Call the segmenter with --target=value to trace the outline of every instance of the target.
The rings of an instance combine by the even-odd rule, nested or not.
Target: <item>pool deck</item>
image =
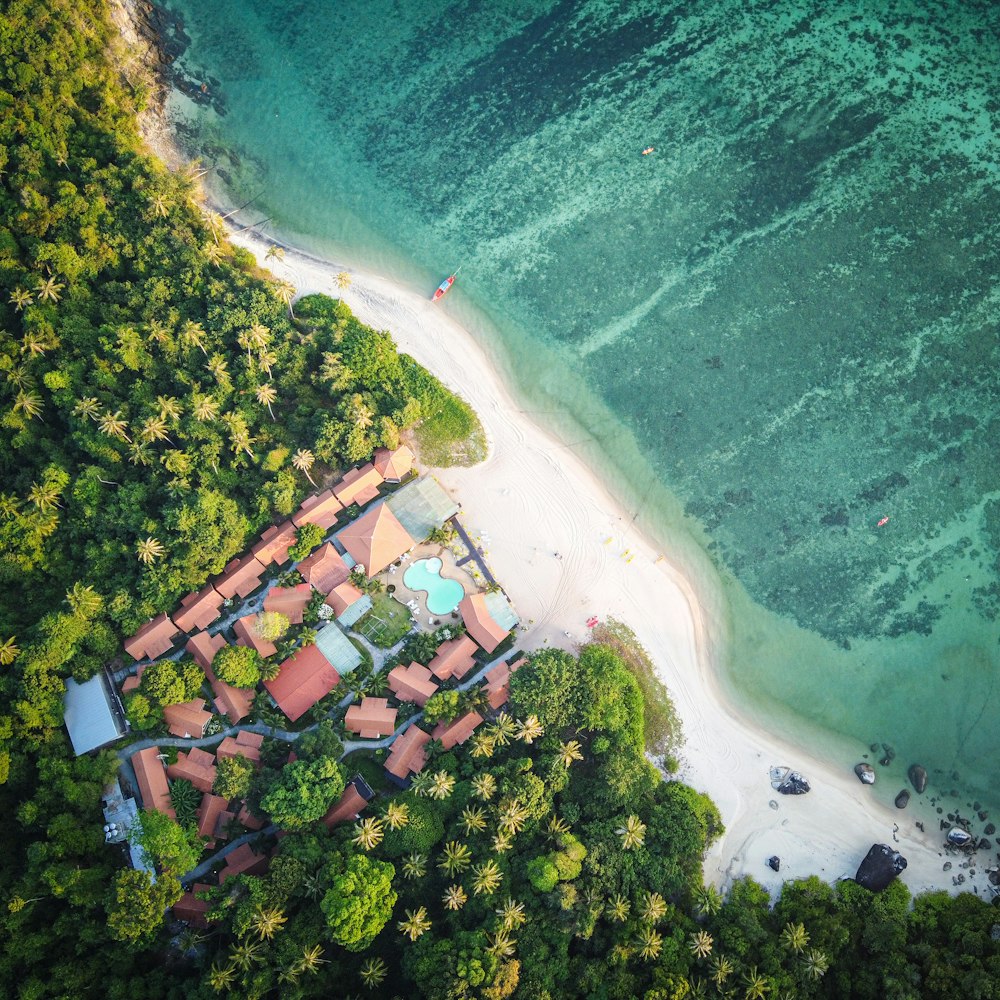
[[[436,615],[428,610],[426,602],[427,593],[422,590],[414,590],[403,583],[403,575],[412,564],[421,560],[435,557],[441,559],[442,563],[440,574],[442,578],[455,580],[462,585],[466,595],[477,593],[481,589],[469,572],[460,566],[469,557],[459,558],[446,546],[430,543],[425,543],[415,547],[410,553],[410,557],[396,572],[385,577],[385,582],[394,585],[395,589],[392,596],[405,605],[411,600],[415,600],[420,607],[416,613],[420,627],[426,629],[432,629],[438,626],[429,624],[430,620],[434,620],[441,624],[459,616],[457,611]]]

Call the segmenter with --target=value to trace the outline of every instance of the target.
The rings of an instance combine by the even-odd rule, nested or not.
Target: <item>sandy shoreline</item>
[[[267,263],[279,277],[292,281],[299,294],[322,292],[342,297],[363,322],[391,333],[399,347],[462,395],[479,414],[491,445],[487,460],[471,469],[432,469],[442,484],[462,502],[465,524],[483,539],[493,569],[528,627],[522,647],[569,646],[587,640],[586,618],[592,614],[624,620],[650,652],[684,722],[683,778],[717,802],[727,830],[705,858],[705,879],[723,887],[733,878],[748,873],[776,894],[784,880],[816,874],[828,881],[851,876],[872,843],[895,843],[909,862],[903,879],[914,893],[930,889],[990,891],[981,866],[957,888],[942,865],[952,859],[956,873],[964,858],[943,852],[943,835],[928,825],[928,835],[914,829],[914,814],[885,807],[849,772],[827,765],[741,718],[722,696],[710,658],[704,613],[690,584],[636,527],[617,501],[578,457],[525,415],[472,335],[448,317],[447,300],[439,306],[382,278],[354,271],[341,263],[323,262],[287,247],[284,261]],[[771,790],[767,772],[772,765],[789,765],[807,774],[813,791],[804,797],[784,797]],[[263,266],[268,242],[247,232],[231,238],[254,253]],[[335,287],[334,273],[347,270],[353,281],[343,294]],[[771,854],[781,857],[780,875],[766,866]]]

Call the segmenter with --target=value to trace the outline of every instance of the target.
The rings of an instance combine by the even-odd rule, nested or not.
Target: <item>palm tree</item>
[[[60,490],[49,482],[44,482],[41,484],[33,483],[27,495],[26,499],[39,510],[44,511],[53,509],[61,506],[58,502]]]
[[[460,910],[465,904],[467,900],[467,894],[460,884],[452,884],[445,892],[442,898],[442,901],[447,909],[454,911]]]
[[[248,345],[258,352],[265,350],[270,342],[271,336],[270,329],[265,325],[258,323],[253,323],[245,334]]]
[[[350,286],[352,279],[350,274],[344,270],[334,275],[333,278],[336,285],[340,290],[344,290]]]
[[[255,395],[259,403],[266,405],[273,422],[274,418],[272,404],[277,400],[278,396],[277,392],[272,383],[268,382],[258,386],[255,391]]]
[[[172,422],[179,419],[183,411],[183,407],[179,400],[175,397],[158,395],[156,401],[159,408],[160,417],[164,420]]]
[[[281,910],[273,908],[269,909],[258,907],[255,912],[251,921],[251,926],[256,932],[261,940],[271,940],[288,920]]]
[[[666,915],[668,907],[666,901],[662,895],[656,892],[647,892],[640,908],[640,915],[643,920],[650,924],[655,925],[661,921]]]
[[[494,852],[500,854],[504,853],[512,848],[513,844],[513,836],[507,832],[499,832],[493,837],[492,846]]]
[[[645,926],[639,930],[638,939],[641,957],[646,960],[652,960],[658,957],[662,949],[663,941],[662,937],[653,927]]]
[[[829,960],[827,955],[819,949],[813,948],[804,953],[802,957],[802,963],[807,975],[813,979],[821,979],[829,969]]]
[[[531,744],[537,739],[544,735],[544,730],[536,715],[529,715],[526,719],[517,723],[517,730],[516,737],[521,740],[526,744]]]
[[[33,298],[32,293],[24,289],[17,287],[11,294],[9,300],[14,306],[16,311],[22,311],[25,307],[33,302]]]
[[[29,390],[21,389],[17,394],[12,408],[16,411],[22,411],[29,419],[39,417],[43,408],[43,402],[38,393]]]
[[[631,907],[627,898],[620,894],[616,894],[609,902],[607,906],[608,915],[617,922],[624,922],[628,917]]]
[[[394,831],[402,828],[408,825],[410,817],[409,808],[409,804],[394,801],[390,801],[386,808],[384,815],[384,820],[389,829]]]
[[[414,776],[411,782],[410,790],[417,796],[426,797],[429,795],[430,788],[433,781],[433,777],[431,773],[427,771],[423,771]]]
[[[565,768],[569,768],[574,761],[582,760],[583,756],[581,744],[576,740],[572,740],[567,742],[561,742],[559,757]]]
[[[515,942],[506,930],[502,930],[492,936],[487,935],[487,940],[488,944],[486,949],[487,953],[498,959],[512,956],[515,951]]]
[[[136,549],[139,560],[146,565],[150,565],[165,554],[165,547],[154,537],[150,536],[143,540],[137,542]]]
[[[571,828],[569,823],[564,819],[554,814],[550,818],[546,826],[546,832],[548,836],[554,840],[569,832]]]
[[[522,830],[527,820],[529,813],[526,807],[521,804],[518,799],[507,799],[500,803],[498,814],[499,827],[501,831],[515,835]]]
[[[205,331],[201,324],[195,321],[187,320],[180,329],[179,336],[182,344],[192,347],[198,347],[207,357],[207,351],[204,345]]]
[[[304,474],[312,485],[316,488],[316,484],[312,479],[309,472],[315,461],[315,457],[311,451],[307,449],[299,449],[292,457],[292,464],[296,469]]]
[[[55,277],[50,275],[46,280],[40,280],[36,286],[39,301],[50,301],[56,304],[60,298],[60,293],[64,289],[65,285],[56,281]]]
[[[33,356],[41,356],[47,351],[58,345],[40,333],[30,331],[24,335],[20,352],[22,354],[29,354]]]
[[[397,925],[398,929],[413,942],[417,939],[431,927],[431,922],[427,916],[426,907],[422,906],[415,911],[406,909],[406,921],[400,921]]]
[[[91,618],[99,612],[103,605],[103,599],[91,586],[76,582],[66,594],[66,600],[74,614],[87,618]]]
[[[360,976],[364,984],[369,990],[373,990],[383,982],[386,977],[388,969],[385,963],[381,958],[375,957],[367,960],[362,966],[360,970]]]
[[[732,975],[735,970],[734,965],[730,959],[723,955],[719,955],[712,959],[710,966],[712,980],[720,989],[728,978]]]
[[[226,990],[234,983],[236,976],[236,970],[233,964],[222,966],[217,963],[213,964],[209,973],[209,985],[216,993],[220,993]]]
[[[7,666],[14,662],[20,652],[20,650],[16,643],[16,636],[11,636],[0,642],[0,665]]]
[[[464,872],[471,863],[472,853],[468,846],[460,842],[452,840],[446,844],[443,852],[442,859],[437,866],[445,871],[452,879],[458,873]]]
[[[439,801],[446,799],[452,794],[456,783],[456,779],[446,771],[442,770],[434,773],[428,792],[428,796]]]
[[[471,785],[474,795],[480,800],[485,802],[490,801],[495,794],[497,789],[497,783],[495,778],[492,774],[485,772],[472,779]]]
[[[153,213],[159,217],[165,217],[168,213],[168,203],[166,197],[162,194],[155,194],[150,202]]]
[[[688,988],[687,997],[691,1000],[707,1000],[708,995],[707,991],[707,987],[704,981],[695,977],[690,977],[687,982]]]
[[[796,953],[800,953],[808,946],[810,938],[803,924],[799,923],[787,922],[780,936],[782,945],[787,949]]]
[[[699,959],[707,958],[711,953],[713,944],[713,937],[703,930],[701,930],[691,935],[689,943],[689,949],[694,956]]]
[[[714,885],[708,885],[697,890],[695,894],[694,906],[697,913],[702,916],[712,916],[719,912],[723,903],[723,898]]]
[[[285,253],[284,249],[276,244],[270,244],[265,254],[265,261],[273,260],[282,261],[284,260]]]
[[[426,874],[427,868],[427,856],[418,852],[413,852],[404,858],[402,868],[404,877],[408,879],[421,878]]]
[[[472,887],[474,895],[491,894],[499,888],[502,880],[502,874],[496,862],[491,859],[474,867],[472,871],[473,877]]]
[[[285,280],[280,280],[274,286],[275,295],[279,300],[289,308],[290,316],[294,321],[293,303],[296,293],[296,289],[291,283]]]
[[[306,876],[303,882],[303,891],[308,898],[315,900],[321,898],[327,892],[327,885],[319,871]]]
[[[99,424],[99,430],[106,435],[120,439],[132,443],[127,433],[128,421],[122,417],[120,410],[112,414],[109,410],[106,410]]]
[[[504,904],[494,912],[500,917],[502,926],[507,930],[512,930],[524,924],[527,919],[524,904],[510,898],[504,902]]]
[[[510,715],[505,712],[501,712],[496,717],[493,723],[489,728],[489,732],[496,745],[501,746],[505,746],[509,744],[515,735],[517,727]]]
[[[97,399],[93,397],[85,397],[78,400],[72,411],[73,415],[83,418],[88,418],[92,420],[97,420],[100,410],[99,404]]]
[[[257,942],[242,941],[230,951],[230,960],[233,966],[247,972],[253,964],[263,961],[262,944]]]
[[[207,245],[203,248],[203,252],[210,263],[217,266],[224,257],[225,254],[222,248],[216,241]]]
[[[463,828],[466,835],[471,835],[472,832],[480,832],[485,829],[487,822],[485,811],[482,807],[478,806],[465,807],[462,812],[460,824]]]
[[[762,1000],[771,989],[771,985],[767,979],[761,974],[756,966],[752,966],[747,969],[743,976],[743,981],[746,988],[744,995],[745,1000]]]
[[[639,817],[633,814],[626,819],[624,826],[617,829],[616,833],[621,837],[623,849],[629,850],[643,846],[646,829],[646,825],[640,821]]]
[[[218,413],[218,404],[211,395],[196,396],[193,407],[193,413],[197,421],[204,422],[214,419]]]
[[[171,443],[167,430],[167,425],[165,420],[161,417],[149,417],[142,425],[139,435],[140,439],[149,442],[156,440],[165,440]]]
[[[470,741],[471,747],[471,756],[475,758],[491,758],[495,751],[495,744],[493,738],[486,732],[481,731],[473,735]]]
[[[374,849],[382,840],[384,835],[382,819],[370,817],[360,821],[357,825],[357,833],[352,842],[367,851]]]

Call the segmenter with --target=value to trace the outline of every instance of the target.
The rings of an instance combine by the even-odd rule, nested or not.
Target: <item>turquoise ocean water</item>
[[[848,768],[872,742],[888,742],[898,754],[876,789],[890,797],[903,786],[908,762],[925,763],[935,792],[1000,804],[990,789],[1000,765],[1000,284],[1000,9],[990,2],[643,2],[639,0],[449,2],[170,0],[187,39],[177,67],[206,93],[196,103],[177,93],[170,104],[182,142],[211,166],[215,193],[234,207],[253,199],[244,220],[271,219],[264,231],[428,292],[458,264],[464,269],[446,304],[496,358],[529,411],[569,439],[688,571],[713,608],[725,683],[747,712],[796,739],[827,747]]]

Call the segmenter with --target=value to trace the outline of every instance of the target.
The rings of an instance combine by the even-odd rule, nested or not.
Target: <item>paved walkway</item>
[[[470,558],[474,560],[488,583],[492,586],[498,585],[484,559],[481,551],[475,544],[456,514],[451,518],[450,522],[466,546],[469,553],[468,557],[458,560],[457,565],[462,565]]]

